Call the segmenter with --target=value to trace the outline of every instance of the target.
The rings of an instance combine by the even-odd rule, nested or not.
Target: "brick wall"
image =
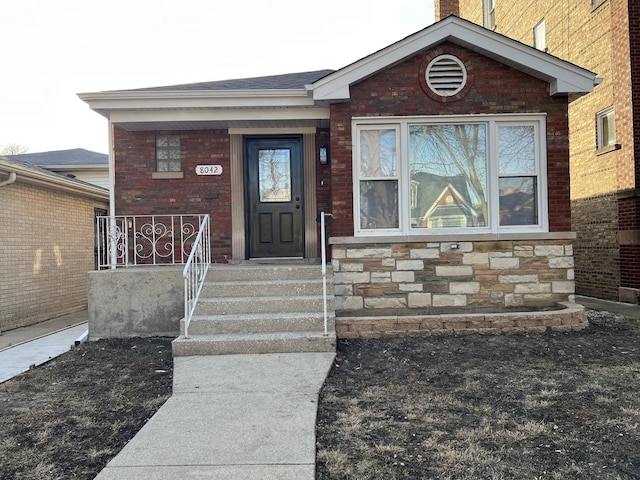
[[[395,66],[386,69],[351,87],[351,99],[349,103],[331,105],[331,143],[332,157],[331,170],[333,194],[334,236],[353,236],[352,161],[352,143],[351,118],[357,116],[381,116],[527,113],[547,112],[547,131],[550,231],[569,231],[571,227],[568,150],[567,98],[550,98],[548,84],[504,65],[456,45],[445,43],[432,50],[424,51]],[[424,71],[431,58],[444,53],[455,55],[463,61],[467,69],[470,88],[455,101],[444,102],[425,93],[424,82]]]
[[[211,217],[211,239],[212,261],[225,263],[231,259],[231,194],[229,137],[226,130],[139,132],[129,132],[116,127],[114,146],[116,162],[115,197],[117,215],[208,213]],[[184,178],[174,179],[155,179],[151,176],[156,169],[155,150],[156,135],[179,135],[181,140],[181,162]],[[197,176],[194,169],[200,164],[212,164],[221,165],[224,170],[221,176]]]
[[[626,265],[634,265],[640,243],[620,244],[618,238],[631,239],[640,237],[638,229],[630,233],[625,226],[638,220],[626,216],[637,208],[640,197],[626,194],[619,201],[616,197],[617,192],[637,189],[640,184],[640,156],[637,152],[640,139],[640,129],[634,126],[640,123],[640,3],[623,0],[602,0],[593,5],[590,1],[572,0],[560,5],[552,0],[514,0],[507,2],[498,2],[496,8],[496,31],[533,46],[533,28],[540,20],[545,19],[548,52],[595,72],[604,80],[593,92],[570,103],[569,111],[571,190],[574,229],[578,235],[576,243],[576,287],[578,293],[616,300],[623,294],[623,289],[640,287],[637,279]],[[616,117],[616,142],[621,148],[604,153],[596,151],[596,113],[610,106],[614,106]],[[481,0],[460,0],[460,16],[482,25]]]
[[[87,308],[87,273],[94,269],[94,208],[108,209],[108,202],[96,201],[70,194],[22,183],[19,178],[16,183],[0,188],[0,266],[0,330],[6,330],[35,323],[82,310]]]
[[[459,15],[458,0],[435,0],[435,20],[438,21],[450,15]]]

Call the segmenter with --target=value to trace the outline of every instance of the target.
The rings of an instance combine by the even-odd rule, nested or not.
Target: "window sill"
[[[180,172],[152,172],[152,179],[180,179],[184,178],[184,174],[181,170]]]
[[[591,6],[591,10],[592,14],[594,12],[602,6],[608,0],[597,0],[594,4],[593,2]]]
[[[613,144],[608,146],[597,149],[595,153],[597,157],[598,156],[599,156],[621,149],[621,144]]]
[[[393,243],[437,242],[466,241],[493,241],[510,240],[514,241],[525,240],[552,240],[573,239],[577,238],[575,232],[532,232],[528,233],[524,232],[520,233],[512,232],[513,233],[485,234],[447,234],[439,235],[391,236],[349,237],[331,237],[328,243],[333,245],[354,244]]]

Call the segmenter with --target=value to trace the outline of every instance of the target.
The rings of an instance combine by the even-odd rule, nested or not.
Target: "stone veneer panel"
[[[517,307],[533,308],[552,307],[559,302],[574,300],[574,269],[572,240],[571,235],[542,236],[529,240],[484,240],[460,242],[461,248],[452,250],[450,241],[435,242],[429,241],[406,243],[381,241],[368,243],[363,239],[342,243],[334,238],[332,249],[337,311],[338,316],[357,315],[387,315],[390,311],[400,315],[441,313],[459,310],[463,312],[486,311],[500,312]]]

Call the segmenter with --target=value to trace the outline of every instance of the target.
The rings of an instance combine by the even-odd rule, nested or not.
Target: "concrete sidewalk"
[[[175,359],[173,395],[169,399],[140,431],[95,479],[98,480],[158,480],[225,479],[260,480],[276,479],[291,480],[312,480],[315,476],[315,425],[319,392],[334,359],[334,353],[291,353],[287,354],[263,354],[179,357]]]
[[[32,367],[44,363],[69,350],[74,344],[87,330],[88,311],[83,311],[25,327],[3,332],[0,336],[0,383],[28,370]]]

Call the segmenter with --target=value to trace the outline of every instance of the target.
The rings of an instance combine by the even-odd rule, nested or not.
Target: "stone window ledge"
[[[482,241],[495,241],[512,240],[516,241],[527,240],[572,240],[576,238],[576,232],[532,232],[530,233],[505,233],[495,234],[441,235],[422,235],[400,236],[380,236],[358,237],[333,237],[329,238],[329,244],[336,245],[356,245],[360,244],[401,243],[438,242],[459,242]]]
[[[596,156],[600,156],[617,150],[621,149],[621,144],[615,144],[600,148],[596,150]]]
[[[152,179],[180,179],[184,178],[184,174],[181,170],[180,172],[152,172]]]

